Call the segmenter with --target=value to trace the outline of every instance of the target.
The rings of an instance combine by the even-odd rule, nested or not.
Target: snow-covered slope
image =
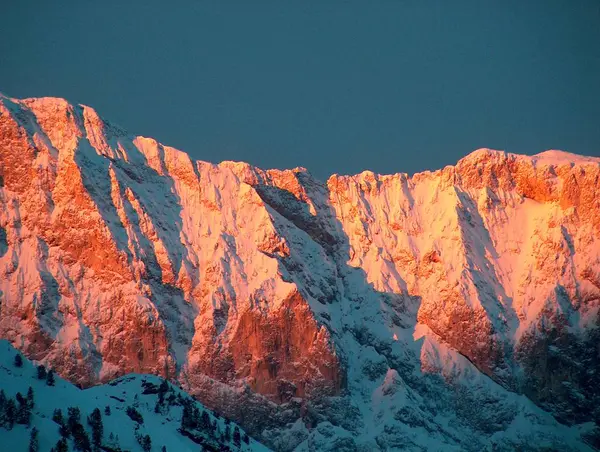
[[[149,138],[132,136],[99,117],[93,109],[52,98],[19,100],[0,97],[0,334],[29,356],[52,366],[64,377],[87,387],[132,372],[157,374],[178,382],[206,405],[235,420],[274,449],[408,449],[471,450],[553,446],[559,449],[585,449],[580,433],[594,442],[594,424],[600,422],[600,382],[597,350],[600,291],[600,160],[552,150],[530,157],[483,149],[442,170],[416,174],[333,176],[324,185],[303,169],[265,171],[240,162],[205,163]]]
[[[159,404],[158,388],[164,380],[150,375],[129,375],[105,384],[83,390],[56,376],[54,386],[49,386],[44,379],[39,379],[36,366],[24,358],[22,367],[17,367],[14,362],[17,351],[3,339],[0,343],[0,388],[8,398],[14,398],[18,392],[25,396],[31,386],[34,396],[34,406],[31,411],[30,425],[16,423],[12,428],[0,427],[1,449],[17,452],[28,450],[32,428],[38,429],[39,451],[49,451],[61,439],[60,424],[53,418],[56,410],[61,410],[66,425],[69,407],[79,407],[82,423],[90,439],[93,435],[86,419],[96,408],[100,409],[103,428],[102,445],[115,450],[143,451],[136,437],[149,435],[151,439],[151,450],[161,451],[164,446],[167,451],[201,450],[200,441],[206,446],[206,450],[224,450],[228,447],[232,451],[268,451],[269,449],[245,435],[244,431],[240,430],[240,446],[236,445],[232,434],[237,425],[215,415],[197,402],[192,402],[200,412],[206,411],[211,424],[215,423],[214,429],[199,430],[193,435],[180,433],[182,412],[181,398],[191,400],[188,394],[170,384],[168,391],[163,394],[163,403]],[[136,421],[127,414],[127,408],[134,408],[141,416],[141,422]],[[66,440],[70,450],[74,450],[74,441],[72,433]],[[228,439],[221,438],[227,430],[229,432]],[[197,442],[191,440],[192,435]]]

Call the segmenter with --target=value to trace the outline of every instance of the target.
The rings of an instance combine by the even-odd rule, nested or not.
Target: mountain
[[[264,170],[239,162],[206,163],[145,137],[133,136],[102,118],[92,108],[53,98],[16,100],[3,96],[0,101],[0,334],[30,358],[51,367],[66,380],[88,387],[131,373],[151,373],[178,383],[206,406],[242,425],[252,435],[275,450],[589,450],[600,445],[600,398],[598,312],[600,301],[600,159],[551,150],[531,157],[482,149],[441,170],[416,174],[333,176],[324,184],[302,169]]]
[[[179,388],[167,385],[162,395],[160,388],[164,380],[152,375],[129,375],[102,385],[83,390],[57,376],[52,386],[48,385],[45,378],[38,378],[38,368],[24,358],[18,367],[14,364],[15,358],[19,353],[5,341],[0,341],[0,385],[7,399],[14,399],[17,393],[25,396],[31,387],[33,396],[33,406],[30,410],[29,425],[17,423],[10,427],[6,418],[6,402],[0,404],[0,433],[3,449],[17,452],[29,450],[31,433],[34,428],[38,431],[38,451],[50,451],[61,438],[60,427],[68,425],[69,407],[78,407],[79,418],[89,441],[93,444],[93,430],[88,419],[97,407],[102,427],[101,443],[105,452],[132,451],[144,450],[138,439],[149,436],[151,450],[159,451],[164,446],[167,451],[197,450],[200,444],[208,451],[265,451],[269,450],[249,437],[233,423],[216,415],[202,406]],[[181,422],[183,407],[186,403],[198,409],[200,420],[206,419],[201,428],[182,430]],[[69,450],[75,450],[77,433],[71,432],[66,439]],[[234,433],[236,429],[239,433],[237,446]],[[58,409],[63,421],[55,417]]]

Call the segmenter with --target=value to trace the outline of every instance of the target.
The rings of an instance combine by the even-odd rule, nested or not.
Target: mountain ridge
[[[168,148],[188,155],[192,161],[210,163],[216,165],[235,165],[248,166],[265,171],[281,171],[306,172],[316,181],[326,184],[331,177],[357,176],[364,173],[371,173],[380,177],[393,176],[402,174],[411,177],[424,173],[434,173],[449,167],[454,167],[463,160],[470,160],[479,155],[489,156],[493,154],[526,159],[539,160],[551,165],[563,162],[572,163],[600,163],[600,157],[588,156],[557,149],[549,149],[532,155],[515,153],[485,147],[476,149],[463,157],[455,164],[446,165],[442,168],[424,170],[409,174],[401,171],[390,173],[377,173],[367,169],[355,174],[347,174],[333,173],[324,180],[319,179],[314,177],[307,168],[300,166],[288,169],[262,168],[243,161],[229,160],[225,159],[219,162],[210,162],[199,159],[192,159],[186,151],[167,145]],[[49,96],[39,97],[29,97],[20,99],[14,98],[0,92],[0,97],[15,103],[21,102],[28,103],[39,102],[52,104],[73,105],[66,98]],[[145,140],[158,141],[155,137],[129,134],[123,127],[111,121],[110,125],[125,134],[138,137]],[[109,123],[106,119],[100,116],[93,107],[86,104],[76,104],[80,107],[91,110],[102,122]]]
[[[600,298],[600,160],[551,150],[531,157],[484,149],[471,153],[451,167],[414,174],[332,176],[323,184],[303,170],[262,170],[242,162],[205,163],[149,138],[135,137],[101,119],[93,109],[58,100],[0,100],[0,243],[0,337],[7,338],[31,357],[51,365],[64,377],[88,386],[130,372],[154,373],[178,381],[204,404],[232,418],[276,450],[302,449],[314,440],[327,447],[382,449],[431,447],[431,442],[416,432],[423,428],[446,450],[483,450],[516,441],[511,428],[530,438],[518,440],[529,447],[545,435],[559,442],[545,427],[559,425],[522,396],[526,396],[568,425],[598,424],[597,358],[594,354]],[[495,407],[491,413],[471,413],[467,405],[483,398]],[[575,449],[582,447],[579,430],[559,430]],[[517,421],[522,413],[538,421],[527,429]]]

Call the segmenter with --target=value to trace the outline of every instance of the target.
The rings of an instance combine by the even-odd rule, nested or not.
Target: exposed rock
[[[517,393],[523,393],[566,423],[600,422],[597,343],[598,311],[600,304],[600,160],[552,150],[530,157],[483,149],[442,170],[417,174],[333,176],[323,185],[304,169],[264,171],[241,162],[195,163],[185,154],[149,138],[134,137],[99,117],[93,109],[50,98],[18,100],[0,97],[0,336],[72,381],[86,387],[131,372],[153,373],[178,381],[204,403],[234,419],[278,449],[319,447],[323,450],[363,450],[409,447],[426,450],[430,443],[413,432],[421,428],[449,448],[534,444],[539,435],[556,435],[576,444],[593,434],[565,428]],[[520,415],[535,418],[530,437],[513,440]],[[481,417],[471,406],[482,402],[492,407]]]

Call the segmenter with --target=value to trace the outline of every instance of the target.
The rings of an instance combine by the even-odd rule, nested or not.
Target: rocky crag
[[[152,373],[177,381],[204,404],[233,419],[276,450],[501,450],[550,448],[586,450],[599,445],[600,399],[598,308],[600,304],[600,159],[551,150],[531,157],[482,149],[441,170],[416,174],[333,176],[324,184],[303,169],[263,170],[241,162],[207,163],[146,137],[133,136],[98,116],[94,109],[54,98],[18,100],[0,96],[0,334],[33,359],[53,367],[62,377],[86,387],[129,373]]]

